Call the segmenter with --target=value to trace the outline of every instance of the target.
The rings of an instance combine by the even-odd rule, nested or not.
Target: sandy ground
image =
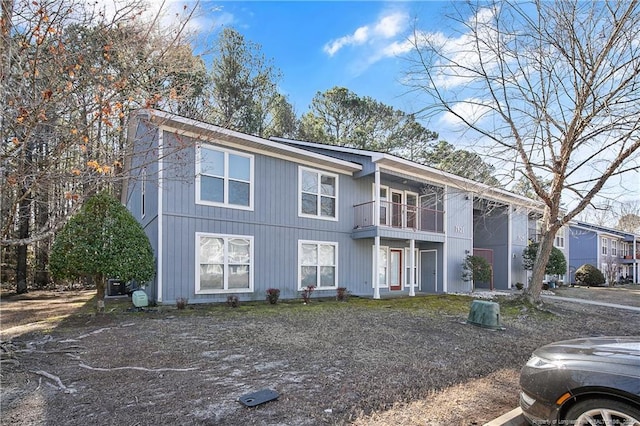
[[[374,301],[353,299],[348,302],[319,301],[303,306],[299,301],[275,305],[245,305],[235,309],[222,305],[177,310],[171,306],[133,313],[128,299],[107,301],[107,314],[92,313],[91,292],[78,292],[32,293],[20,296],[2,295],[0,306],[2,346],[0,424],[33,425],[156,425],[161,424],[246,425],[479,425],[517,406],[519,371],[533,349],[551,341],[582,336],[637,334],[640,314],[588,305],[546,301],[544,311],[531,310],[510,299],[499,299],[503,330],[493,331],[464,323],[472,298],[463,296],[424,296],[407,299]],[[562,288],[557,292],[560,296],[589,298],[640,306],[640,288],[630,285],[625,288]],[[261,389],[274,389],[280,398],[252,409],[238,403],[239,396]]]

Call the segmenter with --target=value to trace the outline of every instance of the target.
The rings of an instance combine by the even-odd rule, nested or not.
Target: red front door
[[[390,290],[402,290],[402,256],[403,250],[399,249],[390,249],[390,269],[389,273],[390,275],[389,280]]]

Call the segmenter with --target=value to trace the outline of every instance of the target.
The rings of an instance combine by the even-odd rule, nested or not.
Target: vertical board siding
[[[447,263],[447,292],[470,292],[472,289],[472,283],[463,280],[463,274],[462,265],[467,255],[473,253],[474,238],[473,231],[473,198],[467,192],[448,187],[446,198],[447,232],[447,245],[446,249]]]
[[[528,212],[524,209],[516,209],[512,214],[512,226],[511,234],[512,251],[511,276],[511,284],[514,285],[518,282],[525,284],[527,283],[527,274],[523,266],[523,259],[522,255],[528,244],[527,236],[529,223]]]
[[[185,297],[194,302],[218,302],[226,300],[228,294],[195,294],[196,267],[195,262],[196,232],[252,236],[254,243],[253,276],[254,293],[237,293],[241,300],[263,300],[268,287],[280,288],[282,298],[298,298],[298,240],[338,242],[338,285],[347,287],[353,294],[372,294],[361,277],[370,277],[370,259],[361,255],[363,244],[350,238],[354,221],[353,205],[361,200],[363,184],[344,174],[338,175],[338,221],[298,217],[298,164],[279,158],[262,155],[254,155],[254,188],[253,211],[195,204],[195,141],[180,136],[181,148],[179,152],[168,152],[165,161],[163,190],[164,198],[164,258],[163,271],[164,277],[163,302],[174,303],[177,297]],[[165,144],[172,146],[177,144],[174,134],[164,132]],[[319,296],[336,295],[333,289],[314,292]]]
[[[249,210],[196,204],[196,139],[163,131],[163,179],[159,184],[157,162],[149,162],[147,169],[146,218],[136,217],[141,221],[157,253],[160,236],[157,229],[158,191],[162,192],[162,239],[163,257],[161,274],[163,278],[162,302],[172,304],[178,297],[187,297],[191,303],[225,302],[229,293],[213,294],[195,294],[196,266],[196,233],[249,236],[253,237],[253,293],[236,293],[241,300],[264,300],[267,288],[279,288],[283,299],[298,298],[298,249],[300,240],[337,242],[338,252],[337,266],[338,286],[345,287],[354,295],[369,296],[373,295],[372,270],[373,238],[353,239],[352,235],[354,224],[354,205],[373,200],[374,165],[369,157],[350,153],[329,152],[321,149],[315,151],[364,165],[363,170],[355,175],[338,174],[338,220],[326,220],[299,216],[299,165],[293,160],[245,151],[253,157],[253,209]],[[465,191],[447,188],[445,194],[446,229],[435,241],[416,240],[416,250],[437,250],[437,292],[471,292],[471,284],[462,280],[462,263],[467,253],[478,247],[494,249],[496,273],[494,283],[497,288],[506,287],[510,276],[522,268],[514,261],[510,272],[505,261],[510,243],[516,251],[523,245],[515,236],[527,231],[526,211],[522,217],[514,215],[512,226],[513,238],[508,242],[508,222],[505,215],[484,216],[486,228],[474,226],[473,213],[473,200]],[[139,127],[137,143],[147,151],[134,158],[134,165],[148,161],[149,146],[157,145],[158,133],[146,126]],[[383,174],[381,184],[391,188],[420,194],[421,183],[414,181],[404,182],[396,177]],[[129,185],[127,205],[135,216],[140,201],[140,184],[134,180]],[[409,248],[406,234],[398,234],[396,238],[382,238],[381,245],[394,248]],[[314,297],[335,297],[336,289],[316,290]],[[403,255],[403,275],[409,261]],[[436,237],[420,233],[420,238],[431,239]],[[154,288],[149,293],[153,298],[157,295]],[[381,294],[389,293],[389,289],[381,289]],[[317,167],[319,171],[335,172]]]
[[[496,208],[491,212],[480,215],[476,215],[474,219],[474,248],[492,249],[494,262],[493,269],[493,281],[494,289],[499,290],[508,289],[510,273],[507,260],[509,244],[508,237],[508,217],[507,208]]]
[[[570,226],[566,237],[569,241],[570,250],[568,260],[570,275],[568,279],[571,283],[575,282],[575,271],[581,266],[585,264],[590,264],[600,269],[598,259],[599,258],[598,245],[599,235],[594,231]]]

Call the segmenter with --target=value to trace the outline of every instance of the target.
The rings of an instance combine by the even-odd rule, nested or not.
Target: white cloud
[[[443,114],[438,122],[444,126],[454,130],[457,128],[464,128],[468,127],[458,118],[458,115],[473,123],[479,122],[481,120],[492,110],[491,102],[485,99],[475,98],[469,98],[457,104],[452,108],[455,113],[448,112]]]
[[[405,29],[407,18],[406,14],[398,12],[396,12],[389,15],[383,17],[375,24],[374,29],[374,33],[385,39],[394,37],[400,33]]]
[[[330,57],[334,55],[345,46],[354,45],[358,45],[366,43],[369,37],[370,32],[368,26],[364,26],[355,30],[353,34],[341,37],[337,39],[333,40],[325,45],[323,49]]]
[[[399,36],[406,30],[408,19],[408,15],[403,12],[395,11],[383,15],[375,22],[359,27],[353,33],[330,41],[323,46],[323,51],[332,57],[345,47],[367,45],[367,56],[375,58],[381,58],[389,55],[380,53],[389,51],[388,46],[399,42],[396,40],[389,40]]]
[[[417,34],[419,43],[425,48],[436,47],[449,64],[456,64],[451,68],[440,62],[434,63],[434,69],[437,70],[434,80],[434,85],[443,90],[455,88],[469,83],[470,79],[477,77],[470,70],[477,69],[480,65],[480,57],[482,56],[485,71],[491,71],[491,67],[496,67],[499,62],[490,60],[493,54],[486,46],[496,45],[492,40],[498,37],[498,32],[491,23],[495,18],[496,10],[488,8],[479,9],[477,14],[469,19],[467,25],[471,27],[480,27],[483,34],[479,34],[485,43],[477,44],[476,37],[470,32],[462,33],[455,37],[448,36],[440,32],[421,32]]]

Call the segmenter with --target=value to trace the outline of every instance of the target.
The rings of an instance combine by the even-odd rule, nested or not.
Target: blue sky
[[[242,33],[246,40],[259,44],[263,53],[283,75],[280,85],[280,92],[286,95],[299,116],[307,111],[314,94],[339,86],[345,87],[360,96],[366,96],[409,113],[416,112],[429,105],[430,100],[408,92],[409,88],[400,82],[409,66],[405,59],[410,50],[407,40],[415,29],[443,40],[452,53],[462,52],[470,40],[467,34],[449,32],[450,22],[445,16],[462,3],[452,1],[201,1],[198,12],[189,26],[198,33],[199,44],[195,46],[197,52],[203,52],[212,46],[222,26],[230,26]],[[442,114],[423,124],[428,128],[439,133],[441,138],[461,148],[483,149],[468,136],[455,129],[459,123],[451,114]],[[621,195],[619,180],[612,178],[607,193],[627,200],[638,199],[640,188],[635,188],[627,180]],[[184,13],[183,6],[194,7],[194,1],[166,0],[165,8],[175,13]],[[463,81],[449,78],[438,82],[448,88],[460,85]],[[460,53],[459,60],[465,62],[471,59]],[[638,180],[637,174],[632,174],[627,179]],[[164,0],[149,0],[155,4],[162,4]],[[460,110],[465,114],[475,114],[472,110]]]
[[[451,2],[398,2],[332,1],[318,2],[296,1],[224,1],[201,3],[201,14],[195,22],[201,31],[207,27],[208,40],[212,41],[221,25],[231,26],[243,34],[247,40],[260,44],[263,52],[284,75],[279,88],[287,96],[299,115],[307,111],[312,98],[318,91],[323,92],[335,86],[343,86],[361,96],[368,96],[407,112],[412,112],[424,106],[399,82],[407,65],[403,57],[403,47],[417,20],[423,30],[441,25],[444,10],[451,6]]]

